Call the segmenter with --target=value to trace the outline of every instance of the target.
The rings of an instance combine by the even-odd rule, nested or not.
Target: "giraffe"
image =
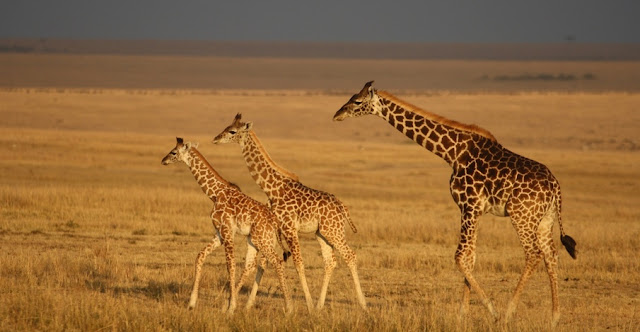
[[[354,282],[357,298],[361,307],[366,310],[366,301],[362,291],[358,275],[356,254],[345,242],[345,224],[349,224],[353,232],[357,230],[350,217],[347,207],[332,194],[310,188],[300,183],[297,176],[281,167],[273,161],[252,129],[252,122],[242,122],[242,116],[238,113],[231,124],[213,139],[214,144],[235,142],[240,144],[248,168],[252,177],[268,196],[272,211],[276,214],[281,224],[281,231],[287,243],[302,285],[308,310],[312,311],[313,305],[306,278],[299,245],[298,232],[315,234],[316,239],[320,245],[324,263],[324,278],[316,309],[323,309],[329,283],[334,269],[337,264],[334,249],[339,252],[349,268]]]
[[[558,221],[562,242],[572,258],[576,258],[576,242],[564,232],[561,220],[561,193],[558,181],[545,165],[517,154],[503,147],[490,132],[475,125],[466,125],[423,110],[401,100],[387,92],[374,90],[372,81],[365,84],[362,90],[355,95],[334,114],[333,121],[341,121],[347,118],[373,114],[382,118],[409,138],[447,162],[454,169],[450,179],[450,192],[461,213],[461,233],[454,260],[465,279],[459,317],[463,318],[468,309],[470,290],[476,292],[484,305],[497,320],[498,316],[491,302],[472,274],[475,262],[476,232],[478,218],[485,213],[510,217],[525,253],[526,265],[505,312],[504,323],[508,322],[515,311],[522,290],[540,260],[544,260],[550,282],[552,301],[552,326],[556,325],[560,316],[558,299],[557,270],[558,254],[552,238],[552,225]]]
[[[198,253],[195,265],[195,278],[189,302],[189,308],[194,308],[197,300],[202,267],[207,256],[216,248],[222,244],[225,250],[226,262],[230,283],[230,294],[228,304],[223,310],[232,315],[235,309],[238,292],[247,276],[256,269],[256,256],[258,252],[263,256],[246,306],[248,310],[254,303],[257,289],[261,280],[266,259],[275,267],[281,288],[284,294],[285,310],[288,314],[292,311],[291,298],[285,280],[283,259],[276,255],[274,247],[276,237],[280,239],[276,217],[267,206],[249,197],[240,191],[238,187],[221,177],[197,149],[197,143],[184,142],[182,138],[177,138],[177,144],[162,160],[162,164],[166,165],[182,161],[188,166],[202,190],[213,201],[213,208],[210,215],[215,231],[215,235],[212,241]],[[247,237],[247,250],[244,269],[237,284],[235,284],[235,272],[234,237],[236,231]]]

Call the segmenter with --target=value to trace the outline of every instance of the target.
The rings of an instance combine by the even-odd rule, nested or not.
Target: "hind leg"
[[[333,271],[337,264],[336,258],[333,251],[333,248],[322,235],[317,232],[315,237],[320,245],[324,263],[324,276],[321,290],[317,304],[316,308],[319,310],[323,308],[325,301],[329,283],[332,276]]]
[[[195,264],[195,277],[190,297],[189,308],[192,309],[195,307],[198,297],[199,286],[201,278],[202,267],[207,256],[216,248],[221,245],[221,241],[218,233],[211,242],[201,250],[197,256]]]
[[[353,280],[357,298],[360,305],[363,310],[367,310],[366,300],[362,291],[357,268],[357,258],[355,253],[347,244],[345,240],[344,227],[345,222],[341,220],[339,222],[343,227],[338,231],[333,232],[325,230],[322,226],[317,233],[320,235],[319,243],[325,242],[339,252],[349,269],[351,273]],[[329,275],[326,281],[326,285],[328,286],[330,275]],[[320,295],[326,295],[326,290],[323,286],[324,293]],[[333,257],[334,264],[335,267],[335,257]],[[325,256],[325,267],[327,263]],[[333,252],[330,253],[333,256]]]
[[[288,288],[285,280],[284,265],[284,260],[275,253],[274,247],[269,245],[265,245],[261,251],[263,255],[269,262],[275,268],[281,288],[283,292],[285,304],[285,312],[288,314],[292,312],[293,310],[291,299],[291,295]]]
[[[560,313],[558,295],[557,268],[558,256],[557,250],[552,237],[552,227],[555,219],[547,216],[542,221],[538,229],[538,235],[539,245],[544,257],[545,266],[549,277],[550,283],[552,302],[552,327],[556,326],[560,317]]]

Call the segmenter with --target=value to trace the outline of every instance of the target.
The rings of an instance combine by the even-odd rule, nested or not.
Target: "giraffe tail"
[[[348,222],[351,229],[352,229],[353,233],[357,233],[357,229],[350,216],[348,208],[342,204],[340,204],[341,208],[341,211],[344,217],[347,221]]]
[[[561,242],[569,254],[573,259],[577,259],[576,241],[570,236],[565,234],[562,224],[561,211],[561,196],[559,186],[557,187],[556,206],[557,218],[559,226],[560,232],[560,238]]]
[[[561,241],[564,246],[572,258],[575,259],[577,258],[576,244],[575,240],[571,237],[565,234],[561,234]]]

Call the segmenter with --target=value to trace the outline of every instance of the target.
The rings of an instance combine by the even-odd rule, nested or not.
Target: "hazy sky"
[[[141,39],[204,40],[333,41],[440,42],[562,42],[567,35],[575,36],[577,42],[640,42],[640,0],[538,0],[534,1],[472,0],[427,1],[379,0],[358,1],[340,0],[307,1],[301,0],[268,0],[256,1],[228,0],[191,1],[171,0],[59,0],[2,0],[0,7],[0,38]]]

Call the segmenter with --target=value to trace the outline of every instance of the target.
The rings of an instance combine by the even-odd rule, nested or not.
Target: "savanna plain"
[[[448,192],[450,169],[446,163],[409,140],[378,118],[367,117],[332,123],[332,114],[370,79],[376,79],[376,87],[442,116],[487,128],[508,149],[546,164],[560,181],[563,194],[563,227],[577,241],[578,260],[571,259],[560,243],[556,224],[554,237],[559,253],[559,295],[562,314],[557,331],[636,331],[640,329],[640,89],[614,81],[617,74],[636,84],[638,62],[521,63],[406,61],[309,60],[278,82],[277,90],[255,78],[272,75],[298,60],[170,58],[61,55],[2,55],[5,74],[0,91],[0,309],[0,330],[93,331],[269,331],[276,330],[339,331],[501,330],[472,292],[469,314],[463,322],[456,320],[464,281],[453,260],[460,230],[459,213]],[[184,164],[162,166],[160,161],[175,145],[175,136],[199,143],[198,148],[222,176],[239,185],[246,194],[264,203],[267,199],[247,171],[238,145],[212,145],[211,140],[240,112],[249,121],[276,163],[296,173],[304,185],[335,194],[348,206],[358,232],[347,231],[347,241],[357,254],[361,284],[369,305],[368,313],[358,307],[351,275],[339,257],[324,310],[309,314],[293,263],[286,262],[286,280],[293,294],[294,313],[285,316],[282,297],[273,268],[267,267],[254,308],[244,311],[250,283],[241,290],[236,314],[229,318],[221,312],[230,290],[222,247],[213,252],[205,263],[198,304],[194,310],[187,309],[196,255],[215,235],[208,215],[212,206]],[[475,276],[503,314],[524,265],[524,254],[509,219],[486,215],[480,218]],[[541,263],[524,290],[516,315],[506,330],[521,331],[548,330],[551,317],[549,281]],[[300,234],[308,281],[315,302],[322,282],[323,264],[319,246],[311,234]],[[449,84],[440,90],[411,85],[393,86],[398,78],[384,71],[414,66],[429,69]],[[590,77],[585,82],[514,82],[478,80],[483,74],[516,77],[526,71],[559,73],[564,70]],[[233,86],[195,87],[188,84],[190,75],[201,82],[207,79],[189,65],[206,73],[217,65]],[[237,267],[242,268],[246,239],[236,236]],[[156,87],[163,74],[174,77],[173,86]],[[155,61],[181,63],[167,74]],[[336,66],[352,69],[345,76],[333,77]],[[367,65],[376,68],[376,77],[371,77]],[[323,84],[308,86],[318,76]],[[241,88],[243,79],[256,85]],[[123,70],[120,88],[117,68]],[[149,72],[136,76],[138,67]]]

